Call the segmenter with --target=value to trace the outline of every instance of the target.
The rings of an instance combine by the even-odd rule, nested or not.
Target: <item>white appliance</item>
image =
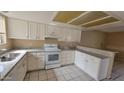
[[[58,45],[56,44],[44,44],[45,54],[45,69],[49,69],[53,68],[60,67],[60,51],[62,50],[58,49]]]

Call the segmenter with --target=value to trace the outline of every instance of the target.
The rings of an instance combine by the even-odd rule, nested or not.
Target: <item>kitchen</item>
[[[116,43],[123,38],[123,29],[124,31],[123,22],[123,18],[124,12],[108,11],[110,12],[104,11],[55,11],[27,12],[21,12],[15,11],[17,12],[9,11],[1,11],[0,22],[0,44],[1,42],[0,49],[0,80],[3,81],[62,81],[93,81],[97,80],[104,81],[109,81],[124,80],[123,76],[124,74],[122,69],[117,68],[118,64],[122,66],[123,60],[123,45],[120,43]],[[115,40],[114,37],[118,37],[118,40]],[[116,42],[111,42],[114,40]],[[116,69],[115,72],[114,65]]]

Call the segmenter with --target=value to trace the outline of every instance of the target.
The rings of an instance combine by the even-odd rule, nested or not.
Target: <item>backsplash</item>
[[[78,44],[79,43],[73,42],[66,42],[60,41],[59,44],[60,49],[61,48],[66,47],[75,48]]]
[[[0,49],[6,48],[7,49],[12,49],[12,41],[9,39],[7,39],[7,43],[5,44],[0,45]]]
[[[12,41],[12,43],[13,47],[11,48],[39,48],[44,47],[42,46],[46,43],[50,43],[57,44],[60,46],[58,47],[73,47],[77,46],[78,43],[73,42],[69,42],[59,41],[56,39],[52,39],[38,40],[27,40],[15,39],[10,40]]]

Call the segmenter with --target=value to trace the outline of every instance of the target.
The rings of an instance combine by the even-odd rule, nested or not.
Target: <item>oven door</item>
[[[45,54],[46,60],[46,65],[50,65],[59,63],[59,59],[60,53],[58,52],[46,52],[46,56]]]

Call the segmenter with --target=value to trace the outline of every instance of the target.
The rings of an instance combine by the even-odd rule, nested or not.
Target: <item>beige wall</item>
[[[9,49],[13,48],[12,47],[12,44],[10,43],[12,43],[10,39],[8,39],[6,44],[2,45],[0,45],[0,49],[4,48]]]
[[[88,47],[97,48],[101,49],[104,48],[104,41],[105,33],[104,32],[96,31],[82,31],[81,38],[81,45]]]
[[[119,61],[124,61],[124,32],[115,32],[111,33],[107,33],[105,39],[105,48],[109,50],[113,50],[119,52],[116,56],[115,59]]]
[[[16,39],[12,39],[12,42],[13,48],[41,48],[43,45],[45,41],[43,40],[26,40]]]
[[[17,39],[13,39],[11,40],[12,42],[13,48],[41,48],[42,47],[44,43],[53,43],[51,44],[55,43],[53,44],[58,44],[63,47],[63,46],[74,47],[77,45],[76,43],[72,42],[67,42],[57,41],[57,39],[52,39],[38,40],[29,40]]]

